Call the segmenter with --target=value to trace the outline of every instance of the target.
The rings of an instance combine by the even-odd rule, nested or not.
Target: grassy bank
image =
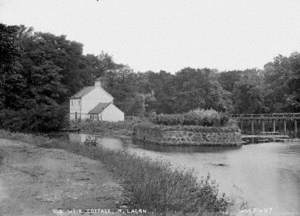
[[[131,136],[133,129],[134,125],[141,122],[145,121],[145,120],[138,118],[130,118],[132,119],[127,119],[124,121],[117,122],[113,122],[97,121],[85,120],[78,122],[79,121],[74,121],[70,122],[70,128],[77,128],[84,132],[103,135],[114,136]]]
[[[230,204],[224,194],[220,195],[216,184],[207,177],[199,181],[191,171],[187,171],[176,169],[171,169],[170,165],[166,163],[157,161],[153,161],[147,158],[143,158],[128,153],[124,151],[114,151],[99,147],[87,146],[77,143],[72,143],[40,136],[35,136],[27,134],[17,133],[12,133],[5,131],[0,131],[0,137],[5,138],[19,140],[41,147],[50,148],[61,148],[74,153],[86,156],[90,158],[102,161],[108,169],[112,171],[119,180],[125,191],[126,201],[126,205],[131,208],[138,209],[145,209],[149,211],[158,213],[167,212],[173,215],[180,215],[183,213],[189,213],[192,215],[216,215],[227,210]]]

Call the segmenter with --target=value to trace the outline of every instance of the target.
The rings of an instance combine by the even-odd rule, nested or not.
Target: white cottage
[[[113,122],[120,121],[124,121],[124,113],[117,107],[113,103],[113,97],[101,87],[101,79],[97,79],[94,86],[89,86],[84,88],[70,98],[70,120],[82,120],[89,119],[103,121],[109,121]]]

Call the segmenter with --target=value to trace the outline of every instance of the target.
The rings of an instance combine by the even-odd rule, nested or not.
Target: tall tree
[[[261,74],[260,76],[260,72],[254,69],[252,70],[245,70],[242,75],[242,76],[239,81],[235,84],[233,92],[233,97],[234,109],[235,113],[262,113],[266,111],[265,104],[264,106],[264,101],[263,80]]]
[[[104,84],[104,88],[110,92],[114,98],[114,103],[120,108],[128,115],[137,115],[141,114],[143,101],[137,90],[138,90],[137,86],[137,74],[133,73],[133,71],[127,66],[120,66],[119,64],[118,69],[110,70],[106,71],[103,78]]]
[[[226,71],[228,72],[224,72],[217,74],[218,80],[221,85],[225,91],[233,92],[235,84],[240,80],[242,75],[243,71]]]
[[[269,63],[265,65],[264,69],[266,98],[266,104],[269,108],[270,112],[300,112],[300,53],[293,53],[291,56],[287,57],[280,55],[274,58],[274,61]]]
[[[10,104],[10,85],[15,81],[20,79],[21,78],[17,75],[19,74],[14,73],[14,67],[16,67],[16,59],[19,55],[19,50],[16,41],[16,34],[18,30],[18,26],[7,26],[3,24],[0,23],[0,109],[3,109],[9,102]],[[17,86],[17,84],[19,82],[15,82]]]
[[[176,110],[174,110],[175,97],[174,92],[175,94],[174,83],[174,75],[171,74],[165,71],[160,71],[159,73],[149,72],[151,71],[147,72],[147,73],[149,85],[148,87],[151,97],[149,97],[146,104],[147,108],[145,109],[149,112],[166,113],[172,113]]]
[[[212,108],[219,111],[231,111],[231,104],[228,92],[224,90],[218,81],[215,72],[209,69],[198,69],[186,68],[176,73],[175,77],[176,95],[176,112],[184,112],[188,111],[192,109],[201,108],[207,109]]]

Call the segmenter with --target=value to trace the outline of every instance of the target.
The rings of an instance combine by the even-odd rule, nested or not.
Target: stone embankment
[[[193,126],[182,126],[178,125],[174,126],[167,126],[151,124],[139,124],[134,127],[133,134],[133,140],[139,142],[155,144],[167,145],[182,146],[189,146],[187,145],[196,146],[240,146],[242,143],[240,130],[238,128],[230,127],[215,127]]]

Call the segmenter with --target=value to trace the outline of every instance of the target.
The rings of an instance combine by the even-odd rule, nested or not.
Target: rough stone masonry
[[[166,145],[185,146],[189,145],[196,146],[240,146],[242,143],[240,130],[238,128],[226,127],[214,127],[192,126],[182,126],[178,125],[174,126],[166,126],[150,124],[141,124],[135,126],[133,132],[133,140],[136,141],[142,142],[146,144],[148,143]]]

